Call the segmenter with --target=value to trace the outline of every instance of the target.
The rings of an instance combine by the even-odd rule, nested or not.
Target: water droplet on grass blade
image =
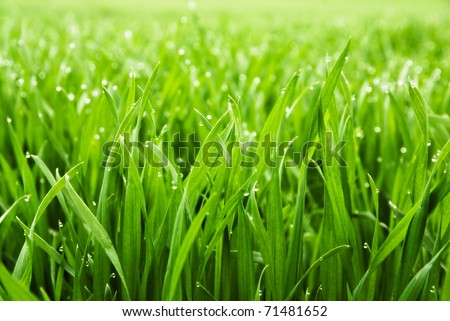
[[[20,78],[16,81],[17,88],[18,87],[22,87],[24,84],[24,79]]]
[[[197,5],[195,1],[189,1],[187,5],[188,9],[191,10],[195,10]]]
[[[401,147],[400,150],[401,153],[404,154],[408,151],[407,150],[406,147]]]
[[[8,123],[12,123],[12,119],[9,117],[6,118],[7,122]]]
[[[131,39],[133,35],[132,31],[128,30],[126,30],[123,35],[124,35],[124,38],[129,39]]]
[[[397,210],[397,206],[391,201],[388,202],[388,203],[391,208],[395,210],[396,208]]]
[[[31,154],[27,151],[25,155],[25,156],[28,160],[31,156]]]
[[[30,201],[30,197],[28,194],[24,199],[25,202],[29,202]]]
[[[374,129],[375,134],[376,133],[380,133],[381,132],[381,128],[378,126],[377,125]]]

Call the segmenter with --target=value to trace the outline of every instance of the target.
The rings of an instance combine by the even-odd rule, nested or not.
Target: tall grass
[[[0,300],[450,300],[449,253],[450,232],[449,131],[450,87],[448,34],[442,31],[450,24],[446,20],[380,23],[374,25],[361,18],[356,25],[308,21],[266,25],[256,18],[235,22],[227,15],[216,14],[221,26],[209,16],[192,13],[174,21],[176,14],[165,13],[157,20],[136,19],[110,10],[98,18],[71,13],[56,21],[46,12],[1,18],[0,65],[0,141]],[[237,147],[251,143],[254,166],[241,166],[250,156]],[[288,149],[263,149],[266,137]],[[209,153],[210,144],[223,147],[221,153]],[[308,146],[299,162],[294,153],[304,146]],[[262,161],[266,158],[274,161],[270,167]],[[141,141],[144,149],[132,145]],[[296,160],[296,166],[285,166]]]

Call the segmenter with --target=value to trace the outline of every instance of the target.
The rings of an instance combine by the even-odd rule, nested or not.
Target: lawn
[[[167,0],[163,2],[125,1],[20,1],[0,5],[0,300],[446,300],[450,300],[450,192],[450,31],[450,5],[445,1],[328,1],[188,1]]]

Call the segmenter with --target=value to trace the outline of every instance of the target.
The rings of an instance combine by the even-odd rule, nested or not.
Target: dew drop
[[[377,157],[377,160],[376,158],[377,163],[381,163],[382,162],[382,158],[381,157]]]
[[[206,119],[211,120],[212,118],[212,116],[208,114],[206,117]]]
[[[56,89],[57,92],[61,92],[62,91],[62,87],[61,86],[57,86]]]
[[[18,87],[22,87],[24,84],[24,79],[20,78],[16,81],[17,88]]]
[[[199,126],[202,127],[203,125],[202,121],[201,123],[200,121]]]
[[[69,93],[67,97],[68,97],[69,101],[73,101],[75,99],[75,95],[73,93]]]
[[[364,184],[365,188],[369,188],[370,186],[371,185],[367,182]]]
[[[430,139],[427,143],[427,147],[430,147],[431,145],[431,141]]]
[[[25,202],[29,202],[30,200],[30,196],[26,196],[24,199]]]
[[[63,246],[62,244],[59,248],[59,252],[63,252]]]
[[[286,88],[282,88],[281,91],[281,95],[284,95],[286,90]]]
[[[391,201],[388,202],[390,207],[393,209],[397,209],[397,206]]]
[[[377,127],[374,128],[374,132],[376,133],[380,133],[381,132],[381,128],[377,126]]]
[[[196,287],[199,288],[201,286],[199,282],[196,282]]]
[[[160,177],[162,177],[162,173],[160,172],[158,172],[157,176]]]
[[[248,191],[247,193],[246,191],[243,195],[245,196],[243,197],[248,197],[249,195]]]
[[[364,242],[363,247],[365,249],[369,249],[369,246],[367,242]]]
[[[116,278],[116,274],[114,272],[112,273],[111,273],[110,277],[111,279],[115,279]]]
[[[11,123],[12,121],[13,120],[9,117],[6,118],[8,119],[6,119],[8,123]]]
[[[27,151],[25,155],[25,156],[28,160],[31,156],[31,154]]]
[[[187,5],[188,9],[191,10],[195,10],[197,5],[195,1],[189,1]]]
[[[405,154],[407,151],[408,150],[404,147],[401,147],[400,152],[403,154]]]
[[[131,39],[133,35],[132,31],[128,30],[126,30],[123,35],[124,35],[124,38],[129,39]]]
[[[175,190],[179,187],[175,184],[174,184],[171,186],[172,190]]]
[[[58,224],[59,228],[63,228],[64,225],[63,224],[60,220],[58,220]]]

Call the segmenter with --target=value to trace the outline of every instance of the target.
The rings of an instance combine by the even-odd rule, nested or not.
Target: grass
[[[427,9],[400,2],[385,16],[382,4],[369,13],[357,4],[354,11],[341,6],[286,2],[278,9],[267,1],[251,16],[247,14],[256,4],[249,0],[243,13],[199,1],[196,10],[188,10],[175,1],[153,8],[136,1],[126,8],[118,2],[56,5],[50,11],[21,0],[17,5],[2,5],[0,21],[0,140],[0,300],[450,300],[449,254],[450,230],[449,132],[450,90],[448,5],[437,0]],[[265,148],[267,137],[274,146],[284,148]]]

